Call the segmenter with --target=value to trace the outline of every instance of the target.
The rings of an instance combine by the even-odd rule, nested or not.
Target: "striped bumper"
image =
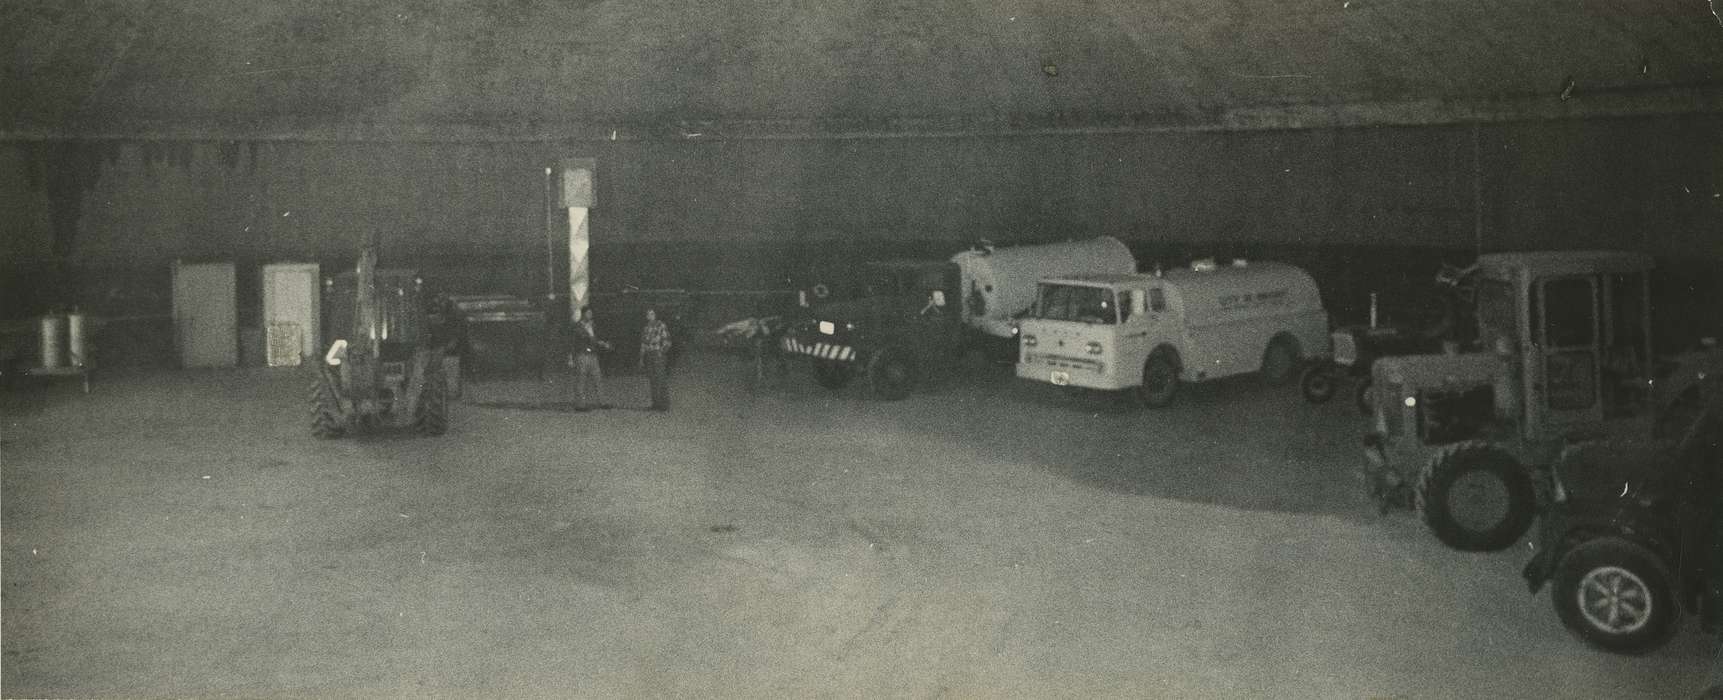
[[[837,361],[850,361],[856,359],[856,352],[854,348],[837,344],[820,342],[812,343],[803,343],[793,338],[785,338],[782,342],[782,347],[786,352],[811,356],[818,359]]]

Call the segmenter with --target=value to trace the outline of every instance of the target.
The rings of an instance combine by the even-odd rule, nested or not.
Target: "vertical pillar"
[[[589,241],[588,207],[568,207],[567,212],[569,227],[569,297],[574,316],[578,316],[578,309],[587,305],[589,297],[589,263],[588,259]]]
[[[568,225],[569,276],[568,280],[569,310],[571,317],[577,317],[579,309],[588,304],[590,297],[590,268],[588,255],[590,247],[589,211],[595,204],[595,158],[569,158],[563,160],[559,205],[566,210]]]

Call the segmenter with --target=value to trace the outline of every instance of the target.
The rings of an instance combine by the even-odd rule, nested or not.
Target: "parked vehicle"
[[[1554,466],[1554,501],[1539,525],[1536,554],[1523,570],[1532,594],[1550,585],[1552,603],[1563,624],[1586,643],[1609,652],[1633,654],[1656,650],[1675,633],[1684,614],[1699,615],[1705,629],[1715,631],[1723,616],[1723,502],[1722,479],[1723,394],[1712,380],[1709,402],[1678,441],[1605,441],[1570,446]]]
[[[1206,260],[1164,274],[1061,276],[1042,280],[1036,307],[1022,323],[1022,351],[1016,367],[1017,377],[1059,385],[1108,390],[1132,390],[1143,405],[1156,408],[1173,402],[1183,384],[1257,371],[1272,385],[1295,378],[1305,357],[1328,354],[1328,320],[1313,279],[1300,268],[1280,263],[1236,261],[1225,267]]]
[[[946,260],[895,260],[866,262],[860,266],[863,283],[852,298],[834,298],[823,285],[812,297],[826,297],[787,330],[780,344],[787,353],[810,360],[817,383],[835,390],[862,375],[874,397],[890,400],[905,398],[915,385],[954,365],[968,350],[1014,348],[1017,339],[1013,318],[1034,302],[1035,281],[1041,276],[1069,272],[1135,271],[1135,259],[1123,244],[1108,236],[1087,241],[963,251]]]
[[[330,334],[336,337],[318,367],[310,398],[312,434],[325,439],[338,437],[359,430],[386,427],[410,428],[423,435],[440,435],[446,432],[449,388],[443,367],[450,341],[435,338],[429,323],[421,282],[414,271],[404,269],[378,270],[376,245],[364,246],[354,270],[335,277],[326,285],[323,307],[330,313]]]
[[[1647,255],[1603,251],[1494,253],[1479,258],[1475,275],[1476,342],[1470,350],[1381,358],[1374,363],[1373,430],[1365,438],[1365,470],[1373,493],[1384,510],[1395,506],[1417,508],[1432,533],[1449,546],[1466,551],[1495,551],[1508,547],[1528,530],[1538,511],[1540,482],[1566,442],[1582,436],[1651,435],[1654,423],[1676,424],[1683,406],[1692,406],[1692,385],[1708,371],[1723,369],[1723,359],[1716,352],[1683,355],[1672,362],[1654,362],[1650,329],[1649,277],[1654,265]]]
[[[1473,324],[1467,316],[1470,306],[1470,287],[1467,281],[1476,267],[1461,269],[1445,265],[1437,276],[1434,295],[1443,313],[1432,323],[1379,323],[1376,293],[1370,294],[1369,323],[1343,326],[1330,333],[1331,356],[1308,364],[1300,379],[1301,394],[1309,403],[1322,404],[1331,400],[1345,383],[1350,383],[1355,405],[1362,414],[1369,415],[1372,406],[1371,393],[1374,385],[1370,374],[1375,360],[1382,357],[1440,352],[1444,343],[1460,342]]]

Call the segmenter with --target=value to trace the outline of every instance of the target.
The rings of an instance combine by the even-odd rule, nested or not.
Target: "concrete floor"
[[[1668,648],[1644,659],[1591,652],[1563,630],[1544,595],[1529,597],[1518,573],[1527,549],[1486,556],[1447,551],[1406,514],[1377,518],[1353,478],[1359,420],[1346,401],[1310,408],[1293,390],[1241,380],[1193,389],[1171,410],[1140,413],[1109,397],[1063,394],[985,369],[893,404],[822,390],[803,377],[749,392],[739,360],[701,355],[678,372],[672,413],[620,409],[584,414],[458,406],[449,436],[313,440],[304,429],[306,375],[284,370],[169,372],[100,378],[88,397],[69,384],[3,396],[3,691],[6,696],[885,697],[1689,697],[1712,680],[1715,642],[1687,626]],[[550,385],[511,381],[468,386],[468,400],[566,400],[562,378]],[[617,377],[608,386],[619,406],[645,403],[637,378]]]

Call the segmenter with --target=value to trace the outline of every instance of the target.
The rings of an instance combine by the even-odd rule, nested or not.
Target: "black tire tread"
[[[1428,461],[1421,473],[1414,490],[1414,505],[1420,516],[1435,536],[1450,547],[1460,551],[1490,552],[1503,550],[1517,542],[1530,527],[1536,516],[1537,500],[1535,483],[1512,456],[1487,442],[1479,441],[1464,441],[1444,446]],[[1469,460],[1501,459],[1514,468],[1502,475],[1510,493],[1509,511],[1503,523],[1492,532],[1479,534],[1463,530],[1445,511],[1431,510],[1430,503],[1434,500],[1432,491],[1443,485],[1451,486],[1460,472],[1454,467]]]

